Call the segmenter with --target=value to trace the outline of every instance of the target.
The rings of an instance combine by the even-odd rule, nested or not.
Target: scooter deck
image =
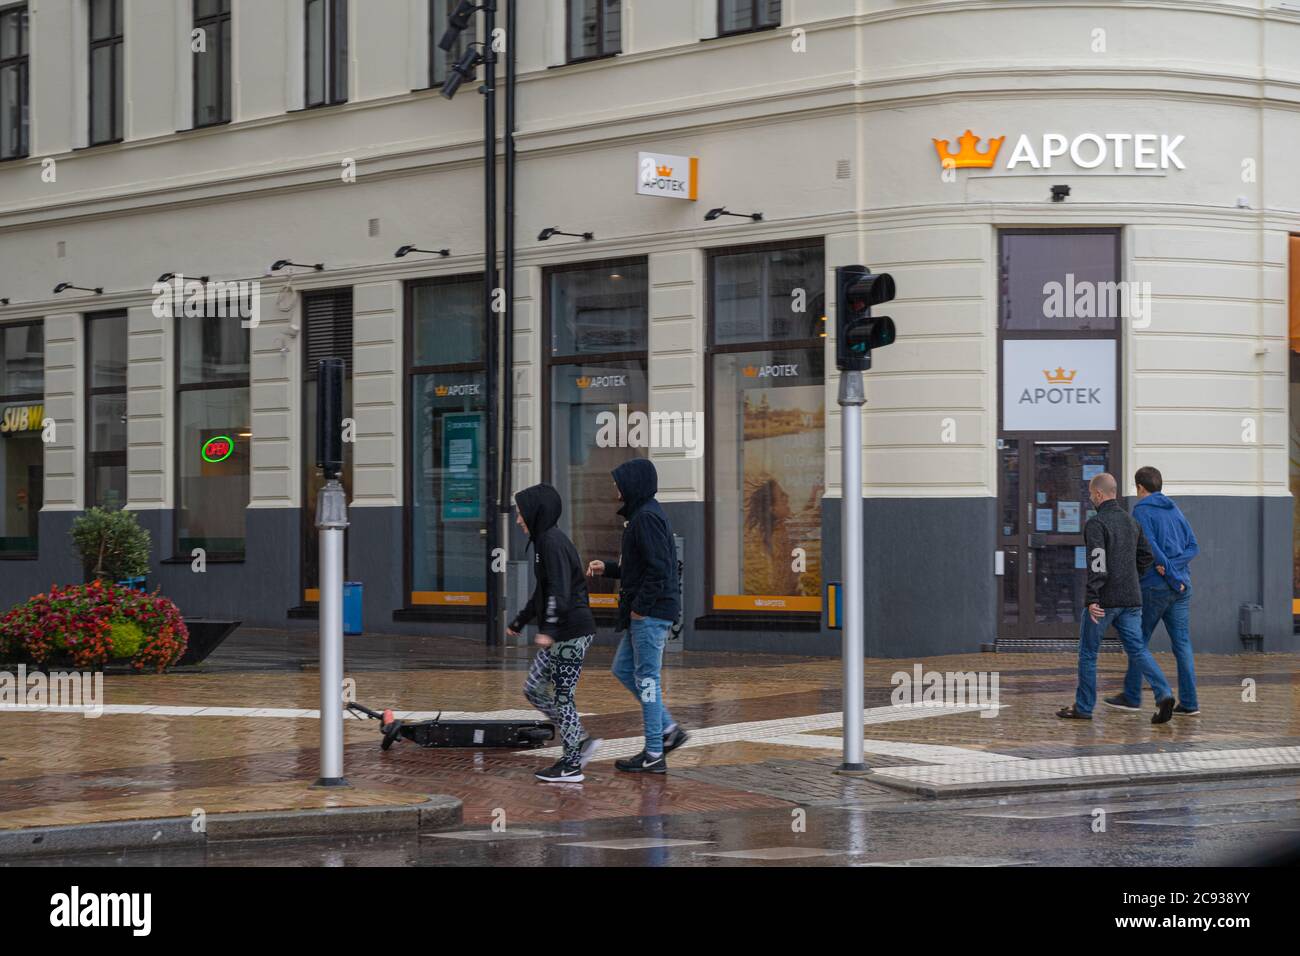
[[[381,748],[386,751],[399,739],[405,739],[425,748],[483,748],[506,747],[518,749],[529,749],[543,746],[555,738],[555,726],[548,721],[476,720],[443,720],[439,718],[409,722],[394,718],[391,711],[380,713],[350,702],[348,708],[380,721],[383,738]]]

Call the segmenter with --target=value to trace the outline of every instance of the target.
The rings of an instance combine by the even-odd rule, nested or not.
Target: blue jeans
[[[663,753],[663,728],[672,726],[674,722],[663,701],[660,671],[664,647],[673,622],[662,619],[646,617],[641,619],[633,618],[617,649],[612,666],[612,673],[640,702],[642,707],[646,751],[653,753]]]
[[[1148,645],[1158,624],[1164,622],[1177,664],[1179,702],[1189,709],[1199,709],[1194,666],[1194,657],[1190,637],[1190,600],[1192,591],[1190,584],[1183,592],[1175,592],[1164,583],[1143,589],[1142,637],[1144,645]],[[1141,704],[1141,674],[1131,660],[1124,681],[1124,696],[1130,703]]]
[[[1141,626],[1141,608],[1107,608],[1101,622],[1094,622],[1085,606],[1080,629],[1078,675],[1075,708],[1080,714],[1091,714],[1096,703],[1096,663],[1101,640],[1108,627],[1113,623],[1119,633],[1131,667],[1138,666],[1140,674],[1149,681],[1158,701],[1169,698],[1172,692],[1161,671],[1142,639]]]

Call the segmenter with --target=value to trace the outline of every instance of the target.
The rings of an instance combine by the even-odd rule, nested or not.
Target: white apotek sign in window
[[[1116,424],[1116,343],[1112,340],[1009,340],[1003,342],[1003,426],[1005,431],[1114,431]]]

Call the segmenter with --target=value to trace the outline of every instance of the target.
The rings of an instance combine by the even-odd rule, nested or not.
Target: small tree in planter
[[[108,510],[95,507],[90,509],[74,520],[71,532],[74,545],[88,576],[100,581],[115,582],[147,575],[149,567],[150,536],[148,531],[141,527],[134,512],[123,510]]]

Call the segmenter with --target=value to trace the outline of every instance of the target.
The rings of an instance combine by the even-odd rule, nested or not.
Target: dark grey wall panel
[[[992,570],[996,527],[996,500],[992,498],[912,499],[864,499],[863,514],[865,596],[865,641],[867,657],[898,658],[979,651],[981,643],[991,643],[996,637],[996,579]],[[823,500],[823,580],[841,581],[840,498]]]
[[[1200,546],[1200,554],[1190,565],[1193,587],[1191,633],[1196,652],[1233,653],[1244,650],[1238,632],[1239,607],[1244,603],[1262,603],[1265,613],[1264,651],[1300,650],[1300,642],[1292,627],[1292,497],[1172,496],[1192,525]],[[1155,650],[1169,650],[1168,637],[1160,626],[1152,641]]]

